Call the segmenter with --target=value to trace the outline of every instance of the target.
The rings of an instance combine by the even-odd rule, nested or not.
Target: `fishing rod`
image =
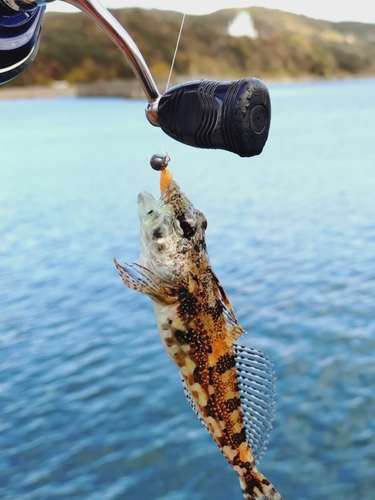
[[[271,117],[270,97],[266,85],[257,78],[249,78],[233,81],[223,81],[199,80],[183,83],[167,90],[164,94],[160,94],[154,80],[140,51],[126,30],[98,0],[63,0],[84,12],[104,30],[125,56],[147,98],[146,117],[152,125],[159,126],[167,135],[184,144],[200,148],[226,150],[237,154],[242,157],[251,157],[261,153],[268,137]],[[4,83],[16,77],[33,62],[37,54],[46,4],[55,0],[0,0],[0,83]]]

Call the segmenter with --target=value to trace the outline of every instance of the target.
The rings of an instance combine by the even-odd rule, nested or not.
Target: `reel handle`
[[[270,99],[267,87],[261,80],[254,78],[249,78],[230,82],[222,82],[206,80],[188,82],[172,88],[162,95],[158,103],[158,121],[160,126],[165,133],[176,140],[185,144],[200,148],[223,149],[237,154],[242,157],[251,157],[261,153],[268,137],[271,117],[271,108]]]

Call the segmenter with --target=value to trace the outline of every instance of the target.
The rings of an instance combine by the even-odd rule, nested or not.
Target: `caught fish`
[[[281,496],[274,487],[259,471],[256,466],[264,451],[271,426],[274,398],[274,378],[272,364],[262,352],[235,343],[244,332],[237,320],[232,307],[210,264],[205,242],[206,218],[183,194],[176,182],[172,180],[163,190],[159,201],[145,191],[138,196],[138,208],[141,225],[140,233],[141,249],[140,264],[115,265],[125,285],[151,297],[162,342],[169,357],[179,368],[186,397],[198,417],[207,429],[232,467],[238,474],[244,498],[248,500],[281,500]]]

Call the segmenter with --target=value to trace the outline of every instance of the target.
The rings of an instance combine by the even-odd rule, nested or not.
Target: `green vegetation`
[[[262,78],[311,77],[342,77],[350,75],[375,75],[375,25],[351,22],[337,23],[317,20],[276,10],[252,7],[247,9],[228,9],[204,16],[187,16],[174,69],[174,76],[183,75],[190,78],[212,78],[225,79],[255,76]],[[47,84],[56,80],[65,80],[71,83],[80,83],[133,77],[132,71],[119,50],[102,31],[84,14],[46,13],[38,56],[29,69],[13,81],[13,85]],[[143,55],[155,79],[167,79],[181,20],[181,13],[138,9],[118,9],[112,12],[133,38]],[[228,25],[240,10],[251,14],[258,37],[254,39],[246,37],[234,38],[227,34]]]

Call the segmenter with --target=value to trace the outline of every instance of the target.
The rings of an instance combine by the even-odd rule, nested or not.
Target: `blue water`
[[[151,155],[165,150],[163,134],[145,121],[142,102],[117,99],[69,99],[0,101],[0,499],[176,500],[241,500],[239,481],[184,398],[178,373],[162,349],[149,299],[123,287],[111,259],[137,261],[139,251],[136,200],[139,190],[158,192],[158,175],[148,166]],[[268,449],[259,467],[287,500],[372,500],[375,487],[375,80],[272,86],[273,120],[269,141],[261,157],[244,160],[226,152],[197,150],[166,139],[176,181],[208,219],[207,241],[212,264],[232,302],[240,322],[249,333],[240,342],[266,351],[274,363],[277,377],[277,407]]]

